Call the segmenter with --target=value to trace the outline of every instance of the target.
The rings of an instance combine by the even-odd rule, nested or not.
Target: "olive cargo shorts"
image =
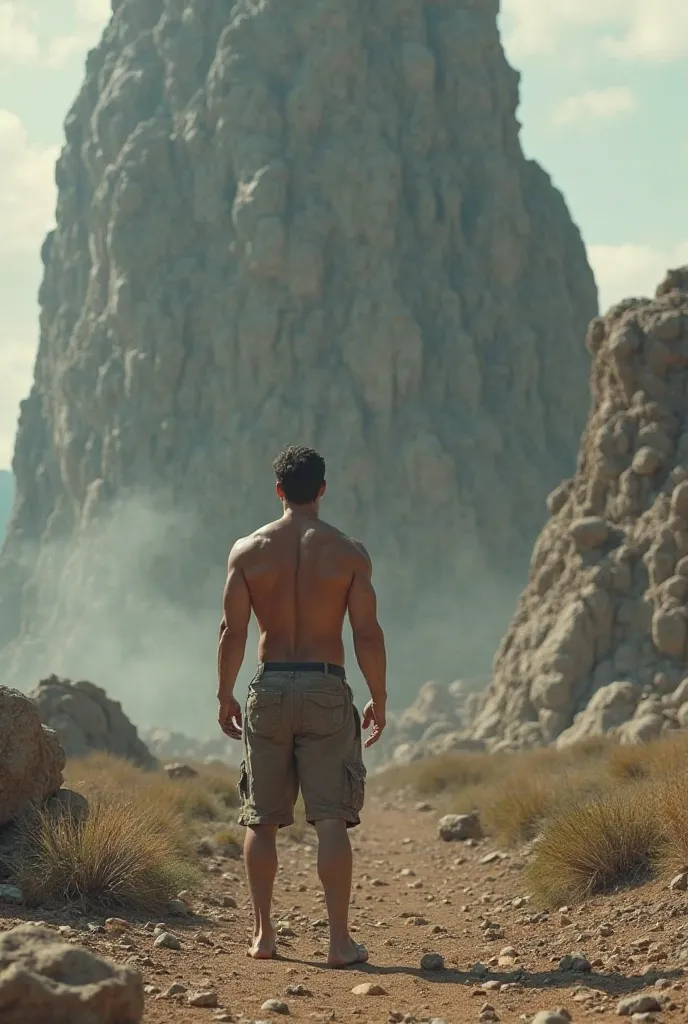
[[[295,663],[293,670],[285,670],[286,663],[268,663],[261,667],[249,687],[243,723],[244,759],[241,766],[239,788],[242,805],[240,824],[249,827],[264,824],[286,827],[294,823],[293,813],[300,787],[305,805],[306,817],[310,824],[326,819],[344,819],[350,828],[358,824],[363,803],[366,770],[362,760],[361,721],[341,667],[317,663]]]

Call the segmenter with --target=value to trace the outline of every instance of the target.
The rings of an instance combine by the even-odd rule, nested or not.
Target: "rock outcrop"
[[[25,695],[15,690],[0,686],[0,827],[15,819],[31,804],[38,804],[57,793],[61,786],[63,769],[65,764],[65,754],[54,731],[42,725],[36,704]]]
[[[144,1005],[143,983],[140,973],[130,966],[115,965],[85,949],[63,941],[51,930],[26,923],[0,935],[0,1020],[5,1024],[126,1024],[139,1024],[143,1017]]]
[[[4,540],[6,529],[10,520],[14,498],[14,480],[12,474],[5,470],[0,470],[0,549]]]
[[[224,737],[204,740],[191,737],[185,734],[159,728],[148,728],[140,730],[141,737],[152,754],[161,762],[191,762],[210,763],[214,760],[237,765],[241,755],[239,748]]]
[[[120,703],[109,699],[104,690],[88,681],[72,682],[54,675],[41,681],[29,695],[37,705],[42,722],[54,730],[68,757],[81,757],[93,752],[105,752],[133,762],[145,768],[155,768],[156,761],[143,741],[139,738],[137,730],[124,713]]]
[[[484,749],[485,744],[467,735],[467,727],[474,716],[479,703],[479,694],[475,687],[470,688],[460,681],[456,681],[446,686],[430,680],[422,685],[414,702],[401,712],[389,712],[387,726],[380,743],[370,750],[374,760],[384,764],[392,763],[403,764],[451,752],[478,750]]]
[[[502,595],[505,616],[542,519],[545,494],[572,466],[587,407],[588,357],[580,338],[596,308],[596,290],[583,245],[560,194],[539,166],[522,155],[517,117],[519,75],[506,62],[496,24],[498,0],[431,1],[297,0],[282,2],[119,0],[101,42],[87,57],[85,83],[65,122],[65,145],[57,165],[57,228],[44,241],[39,348],[33,390],[22,406],[14,463],[18,492],[16,515],[0,562],[0,666],[12,680],[51,670],[106,679],[99,665],[145,694],[144,679],[121,669],[124,650],[181,695],[180,716],[197,710],[197,696],[188,691],[189,661],[170,655],[170,644],[186,645],[182,617],[159,625],[155,601],[187,609],[216,611],[228,546],[276,511],[269,460],[284,443],[313,443],[330,460],[330,516],[364,540],[374,554],[387,622],[408,627],[392,653],[396,674],[410,680],[484,668],[503,626],[495,598]],[[436,624],[439,644],[422,626]],[[462,617],[461,643],[452,640]]]
[[[490,744],[519,746],[555,742],[562,746],[587,736],[613,732],[626,742],[636,742],[688,723],[688,430],[688,267],[669,272],[653,299],[629,299],[591,322],[586,341],[593,355],[591,414],[582,439],[576,475],[558,486],[547,499],[551,517],[535,545],[529,581],[495,660],[494,677],[471,733]]]

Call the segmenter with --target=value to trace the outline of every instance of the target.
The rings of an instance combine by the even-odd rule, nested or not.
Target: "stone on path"
[[[534,1017],[530,1024],[570,1024],[572,1018],[570,1013],[564,1008],[559,1008],[554,1010],[547,1010],[539,1011]]]
[[[616,1010],[617,1015],[622,1016],[633,1016],[637,1014],[642,1014],[660,1011],[662,1007],[660,1001],[654,996],[648,994],[644,995],[636,995],[625,998],[619,1001]]]
[[[421,969],[425,971],[440,971],[444,969],[444,959],[440,954],[434,953],[426,953],[421,960]]]
[[[260,1010],[283,1015],[288,1015],[290,1011],[288,1005],[283,1001],[276,999],[267,999],[262,1005]]]
[[[175,950],[181,950],[181,942],[175,935],[169,932],[161,932],[154,941],[154,946],[160,948],[160,947]]]
[[[381,996],[387,994],[385,989],[380,985],[373,983],[363,983],[356,986],[351,990],[353,995],[368,996]]]
[[[187,1002],[189,1006],[208,1008],[216,1008],[218,1004],[218,996],[216,991],[211,989],[207,989],[190,992],[187,997]]]
[[[441,818],[439,822],[439,838],[445,841],[459,841],[481,839],[484,835],[478,814],[474,812],[470,814],[449,814]]]
[[[138,971],[129,966],[116,965],[81,947],[60,940],[53,931],[26,923],[0,935],[0,1021],[4,1024],[94,1024],[139,1024],[143,1017],[144,1007],[143,983]]]

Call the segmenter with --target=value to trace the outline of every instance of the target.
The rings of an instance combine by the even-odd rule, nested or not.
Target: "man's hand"
[[[219,724],[223,731],[229,738],[239,740],[242,738],[242,714],[240,705],[234,697],[231,697],[226,700],[220,702],[220,707],[218,717]]]
[[[386,710],[384,705],[377,704],[371,700],[364,708],[363,712],[362,729],[368,729],[372,724],[373,728],[371,734],[365,741],[365,747],[368,748],[377,742],[380,738],[386,726]]]

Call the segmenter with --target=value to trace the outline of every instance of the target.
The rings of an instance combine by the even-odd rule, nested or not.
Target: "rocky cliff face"
[[[548,498],[551,515],[534,548],[529,581],[496,658],[494,677],[471,735],[490,744],[528,745],[555,741],[562,746],[590,735],[614,732],[630,743],[688,724],[688,683],[685,679],[688,640],[688,266],[669,273],[653,299],[628,299],[591,323],[586,341],[594,357],[592,377],[593,405],[583,437],[575,476],[561,484]]]
[[[151,601],[160,591],[179,608],[216,608],[227,549],[234,537],[275,514],[269,460],[285,442],[311,443],[322,449],[330,466],[329,517],[366,540],[376,558],[386,622],[438,624],[412,635],[398,664],[417,678],[462,668],[475,636],[484,631],[483,660],[502,622],[484,628],[505,582],[517,576],[543,518],[544,496],[571,466],[588,402],[584,326],[596,312],[596,291],[581,240],[561,197],[539,166],[523,157],[518,138],[518,75],[506,62],[496,27],[497,0],[398,0],[380,5],[366,0],[235,0],[113,0],[113,16],[100,45],[88,55],[84,85],[65,123],[65,146],[57,166],[57,229],[44,241],[40,347],[33,390],[23,405],[14,463],[18,484],[18,514],[0,563],[0,641],[7,675],[53,671],[103,678],[104,666],[151,635]],[[168,673],[178,668],[168,646],[180,639],[165,616],[156,623],[168,641],[155,645]],[[456,630],[462,614],[469,624],[462,644]]]
[[[12,474],[4,470],[0,470],[0,548],[4,539],[6,529],[10,519],[14,497],[14,482]]]

